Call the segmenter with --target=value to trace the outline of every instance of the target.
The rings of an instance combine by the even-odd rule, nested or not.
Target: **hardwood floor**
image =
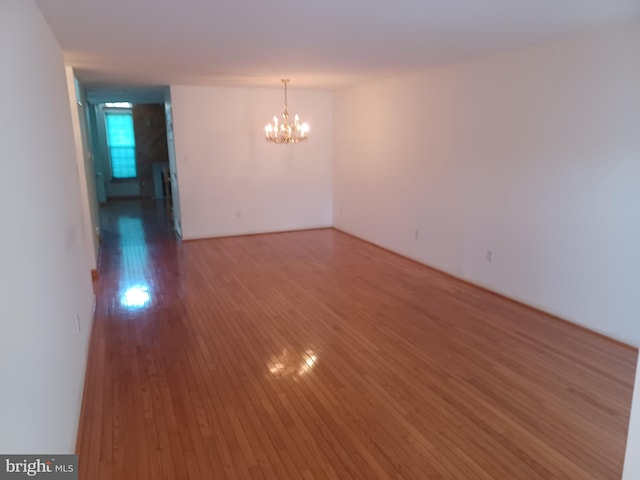
[[[636,356],[635,351],[471,286],[336,231],[323,230],[178,243],[172,239],[161,205],[120,202],[104,211],[104,246],[97,285],[97,312],[92,334],[79,443],[81,479],[566,479],[619,479],[621,475]]]

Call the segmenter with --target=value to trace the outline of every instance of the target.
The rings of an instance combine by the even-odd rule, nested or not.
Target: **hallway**
[[[103,247],[79,441],[80,479],[360,479],[392,478],[415,479],[619,479],[621,474],[636,355],[635,351],[461,282],[332,229],[185,242],[176,241],[160,202],[121,201],[108,206],[103,215]]]

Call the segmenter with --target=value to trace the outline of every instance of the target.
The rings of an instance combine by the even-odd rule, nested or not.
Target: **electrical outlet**
[[[241,210],[237,210],[236,213],[236,217],[240,219],[241,217],[242,219],[242,212]]]
[[[486,260],[488,263],[492,263],[493,261],[493,251],[491,250],[487,250],[486,253]]]
[[[420,234],[419,230],[415,230],[414,235],[415,239],[418,240],[419,240],[420,236]]]

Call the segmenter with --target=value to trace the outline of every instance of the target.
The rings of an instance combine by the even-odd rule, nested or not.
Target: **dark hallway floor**
[[[110,202],[101,208],[100,219],[102,238],[101,255],[99,268],[101,281],[97,284],[99,288],[98,293],[99,297],[111,298],[113,308],[122,308],[127,306],[127,302],[132,303],[125,310],[140,316],[152,311],[167,300],[167,295],[174,297],[176,293],[175,287],[180,285],[177,279],[179,263],[178,258],[181,247],[168,217],[165,202],[161,200],[118,200]],[[135,305],[134,300],[138,297],[146,297],[144,305]],[[163,275],[167,277],[163,282]]]

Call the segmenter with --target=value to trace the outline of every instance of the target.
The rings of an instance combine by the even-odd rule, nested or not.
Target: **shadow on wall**
[[[162,177],[162,169],[168,166],[168,154],[165,112],[163,104],[135,104],[132,109],[136,147],[136,159],[138,167],[138,178],[141,197],[164,198],[166,194]]]

